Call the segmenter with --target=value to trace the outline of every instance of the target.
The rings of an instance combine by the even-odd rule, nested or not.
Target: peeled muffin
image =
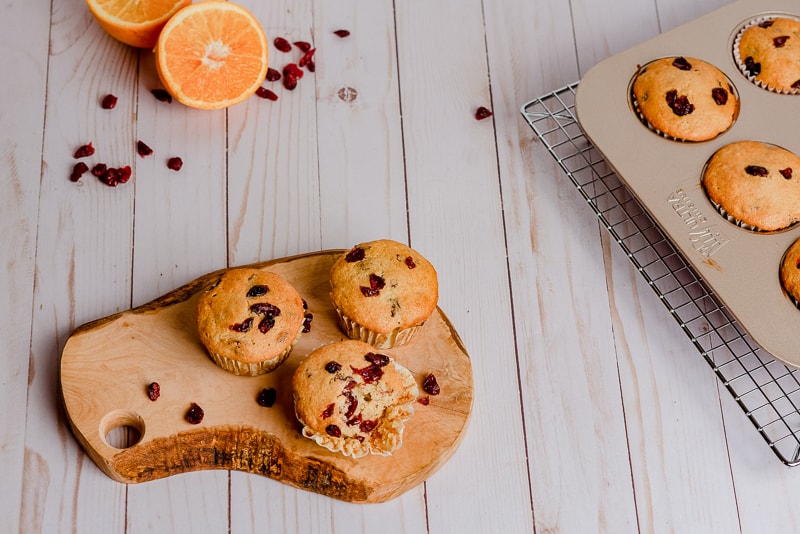
[[[224,369],[238,375],[256,376],[273,370],[286,360],[303,329],[305,311],[302,298],[293,286],[278,274],[261,269],[249,268],[239,268],[226,271],[200,298],[197,307],[197,325],[200,339],[214,362]]]
[[[420,253],[401,243],[385,239],[358,244],[336,260],[330,271],[331,300],[336,310],[341,328],[352,339],[364,341],[378,348],[389,348],[407,343],[418,329],[430,316],[435,309],[438,301],[438,278],[434,267]]]
[[[405,423],[414,411],[413,404],[419,392],[413,375],[389,356],[375,352],[374,347],[362,341],[345,340],[324,345],[307,356],[296,369],[292,381],[295,413],[302,426],[302,434],[328,450],[356,458],[371,454],[387,456],[400,447]]]

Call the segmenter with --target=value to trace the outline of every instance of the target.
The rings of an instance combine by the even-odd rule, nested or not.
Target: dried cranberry
[[[298,67],[304,67],[308,65],[313,59],[316,49],[312,48],[303,55],[298,62]]]
[[[95,149],[92,144],[92,142],[83,145],[78,148],[75,152],[73,156],[76,159],[92,156],[95,152]]]
[[[266,81],[274,82],[280,79],[281,75],[279,71],[271,67],[269,67],[267,71],[266,77]]]
[[[377,420],[363,420],[359,425],[359,430],[364,433],[369,433],[377,426],[378,422]]]
[[[774,20],[766,20],[759,23],[758,26],[765,29],[770,27],[774,24]]]
[[[108,94],[104,96],[101,102],[101,107],[108,110],[112,109],[117,105],[118,99],[114,94]]]
[[[168,159],[167,163],[167,167],[171,170],[178,171],[182,168],[183,162],[181,158],[176,156],[177,157],[172,157]]]
[[[760,74],[761,70],[761,66],[760,62],[756,62],[752,56],[747,56],[744,61],[745,68],[748,73],[752,76],[756,76]]]
[[[273,42],[276,49],[282,52],[286,53],[291,51],[291,44],[285,38],[281,37],[276,37]]]
[[[368,366],[360,369],[357,369],[351,366],[353,372],[360,375],[366,384],[369,384],[380,380],[383,375],[383,371],[380,366],[373,364]]]
[[[256,303],[250,306],[250,312],[254,313],[258,315],[271,317],[275,317],[280,315],[281,311],[278,307],[273,305],[269,303]]]
[[[236,323],[229,326],[229,329],[236,332],[243,332],[241,333],[247,332],[251,329],[254,318],[250,317],[246,319],[241,323]]]
[[[427,397],[421,397],[417,399],[417,402],[422,405],[426,406],[429,405],[430,401],[430,398],[426,396]]]
[[[273,316],[266,316],[260,321],[258,325],[258,329],[262,334],[266,334],[268,332],[273,328],[275,324],[275,320]]]
[[[478,120],[482,120],[487,118],[493,115],[492,111],[491,111],[487,108],[483,106],[479,106],[481,107],[478,107],[475,113],[475,119]]]
[[[690,114],[694,111],[694,105],[690,103],[686,95],[682,95],[678,96],[677,90],[669,90],[666,95],[666,99],[667,103],[675,115],[680,116],[684,116]]]
[[[99,178],[100,177],[105,173],[107,169],[107,165],[103,163],[98,163],[92,167],[91,172],[93,175]]]
[[[157,382],[153,382],[148,385],[147,392],[149,399],[154,402],[157,401],[160,396],[160,386]]]
[[[298,48],[304,53],[308,52],[311,48],[311,44],[309,42],[303,41],[295,41],[293,44]]]
[[[778,171],[785,179],[791,179],[792,177],[792,169],[791,167],[787,167],[787,168]]]
[[[154,151],[146,144],[142,141],[140,139],[137,143],[137,152],[141,157],[145,157],[151,155]]]
[[[107,167],[103,164],[98,164],[92,169],[92,173],[96,175],[100,181],[109,186],[114,187],[121,183],[126,183],[130,178],[132,174],[131,166],[126,166],[119,168]]]
[[[278,95],[272,91],[263,87],[260,87],[256,90],[255,94],[261,98],[269,100],[274,101],[278,100]]]
[[[385,282],[383,278],[373,273],[369,274],[369,281],[370,285],[369,287],[363,286],[359,287],[362,293],[365,297],[370,297],[379,295],[381,289],[385,288]]]
[[[341,38],[344,38],[349,36],[350,35],[350,31],[345,29],[342,29],[332,32],[336,35]]]
[[[745,171],[748,175],[756,176],[760,177],[764,177],[768,176],[769,172],[765,167],[753,165],[748,165],[750,166],[746,166]]]
[[[726,105],[728,98],[728,92],[723,88],[719,87],[712,89],[712,98],[717,105]]]
[[[780,48],[784,46],[786,42],[789,38],[789,36],[778,36],[773,39],[773,43],[775,48]]]
[[[277,392],[275,388],[263,388],[259,393],[257,397],[257,402],[260,406],[267,407],[272,407],[277,399]]]
[[[132,170],[130,166],[124,166],[124,167],[116,169],[118,172],[118,183],[126,183],[130,178],[132,174]]]
[[[356,411],[358,406],[358,401],[355,397],[350,390],[345,390],[343,393],[347,401],[347,408],[345,414],[345,418],[348,419],[352,418]]]
[[[316,63],[312,60],[310,60],[306,65],[307,70],[312,73],[314,73],[316,69],[315,64]]]
[[[791,88],[796,89],[800,89],[800,79],[796,80],[791,86]]]
[[[88,166],[83,162],[77,162],[73,167],[72,171],[70,175],[70,180],[73,182],[77,182],[81,177],[84,173],[88,171]]]
[[[199,424],[203,420],[204,416],[204,411],[200,406],[195,403],[191,403],[191,405],[185,416],[186,421],[193,425]]]
[[[307,312],[304,316],[303,327],[302,331],[303,333],[307,333],[311,331],[311,326],[313,319],[313,314]]]
[[[328,425],[325,430],[327,434],[335,438],[337,438],[341,437],[341,430],[338,426],[334,425]]]
[[[416,265],[412,257],[410,256],[409,256],[405,258],[404,262],[409,269],[413,269],[417,266]]]
[[[284,73],[283,80],[283,86],[288,90],[293,90],[296,88],[298,80],[296,76],[292,74],[288,74]]]
[[[172,102],[172,97],[170,93],[163,89],[151,89],[151,93],[158,101],[170,103]]]
[[[304,71],[300,69],[298,65],[294,63],[288,63],[283,69],[283,75],[285,76],[292,75],[299,79],[303,77]]]
[[[365,355],[365,360],[380,367],[384,367],[390,363],[390,358],[387,356],[382,354],[378,354],[370,352]]]
[[[333,374],[337,372],[341,369],[341,365],[339,362],[333,361],[329,361],[331,362],[326,363],[325,367],[324,367],[327,372]]]
[[[325,408],[321,414],[321,419],[326,419],[330,417],[333,413],[335,407],[335,403],[331,403]]]
[[[678,57],[673,61],[672,65],[680,70],[687,71],[691,70],[692,66],[684,57]]]
[[[269,290],[268,286],[264,285],[253,285],[248,291],[246,295],[249,298],[260,297],[266,294]]]
[[[434,375],[430,373],[424,380],[422,384],[423,390],[427,393],[434,396],[440,394],[440,387]]]
[[[359,261],[364,259],[365,255],[365,250],[360,247],[355,247],[347,253],[345,257],[345,261],[350,263]]]
[[[105,184],[112,187],[116,187],[119,183],[119,177],[120,173],[118,169],[114,168],[107,168],[103,173],[98,179]]]

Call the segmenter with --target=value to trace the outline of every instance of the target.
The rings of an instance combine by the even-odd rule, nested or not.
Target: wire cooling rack
[[[574,100],[578,86],[577,82],[524,104],[521,109],[522,115],[628,257],[655,292],[779,459],[788,466],[800,465],[800,370],[790,368],[773,358],[753,341],[681,255],[649,215],[631,194],[602,156],[581,131],[574,113]]]

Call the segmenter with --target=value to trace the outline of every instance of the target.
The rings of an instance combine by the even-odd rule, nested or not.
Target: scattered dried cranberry
[[[328,425],[325,430],[327,434],[333,437],[337,438],[341,437],[341,430],[338,426],[334,425]]]
[[[427,397],[421,397],[417,399],[417,402],[422,405],[426,406],[429,405],[430,401],[430,398],[426,396]]]
[[[366,384],[369,384],[380,380],[383,375],[383,371],[380,366],[373,363],[366,367],[359,369],[357,369],[351,366],[353,372],[360,375]]]
[[[691,70],[692,66],[684,57],[678,57],[673,61],[672,66],[684,71],[688,71]]]
[[[254,319],[253,317],[250,317],[241,323],[236,323],[229,326],[229,329],[236,332],[248,332],[252,326]]]
[[[298,62],[298,66],[302,68],[308,65],[313,59],[316,49],[312,48],[303,55]]]
[[[773,39],[773,43],[775,48],[780,48],[784,46],[786,42],[789,38],[789,36],[778,36]]]
[[[293,90],[297,87],[298,79],[294,74],[288,74],[284,73],[283,80],[283,86],[288,90]]]
[[[416,265],[412,257],[410,256],[409,256],[405,258],[404,262],[409,269],[413,269],[417,266]]]
[[[325,408],[321,414],[321,419],[326,419],[330,417],[333,413],[335,407],[335,403],[331,403]]]
[[[303,327],[302,331],[303,333],[307,333],[311,331],[311,326],[313,319],[313,314],[307,312],[304,316]]]
[[[668,105],[676,116],[684,116],[690,114],[694,111],[694,105],[690,103],[686,95],[677,96],[677,90],[669,90],[666,95],[666,100]]]
[[[273,316],[266,316],[259,322],[258,329],[262,334],[266,334],[268,332],[273,328],[275,324],[275,320]]]
[[[153,152],[153,150],[146,144],[142,141],[140,139],[137,143],[137,150],[138,154],[142,157],[150,156]]]
[[[256,90],[255,94],[261,98],[269,100],[274,101],[278,100],[278,95],[272,91],[263,87],[260,87]]]
[[[148,385],[147,389],[147,393],[150,400],[154,402],[157,401],[160,396],[160,386],[157,382],[153,382]]]
[[[350,31],[345,29],[342,29],[332,32],[336,35],[341,38],[344,38],[349,36],[350,35]]]
[[[390,360],[388,356],[382,354],[378,354],[370,352],[365,355],[365,360],[380,367],[384,367],[390,363]]]
[[[118,99],[114,94],[108,94],[104,96],[101,102],[101,107],[108,110],[112,109],[117,105]]]
[[[281,37],[276,37],[273,42],[276,49],[282,52],[286,53],[291,51],[291,44],[285,38]]]
[[[267,407],[272,407],[277,399],[277,392],[275,388],[263,388],[259,393],[257,397],[257,402],[260,406]]]
[[[312,60],[310,60],[306,65],[307,70],[312,73],[314,73],[316,69],[315,64],[316,63]]]
[[[172,97],[170,93],[163,89],[152,89],[151,92],[158,101],[170,103],[172,102]]]
[[[126,166],[117,169],[119,174],[118,179],[119,183],[126,183],[130,178],[132,174],[132,170],[130,166]]]
[[[378,422],[377,420],[362,420],[359,425],[359,430],[363,433],[369,433],[377,426]]]
[[[331,361],[327,363],[326,363],[325,367],[324,367],[327,372],[333,374],[337,372],[341,369],[341,364],[335,361]]]
[[[172,157],[168,159],[167,163],[167,167],[171,170],[178,171],[182,168],[183,162],[181,158],[176,156],[177,157]]]
[[[281,311],[278,307],[273,305],[269,303],[256,303],[250,306],[250,312],[251,312],[257,315],[275,317],[280,315]]]
[[[83,145],[78,148],[75,152],[73,156],[76,159],[92,156],[95,152],[95,149],[92,144],[92,142]]]
[[[712,89],[712,98],[717,105],[726,105],[728,98],[728,92],[723,88],[719,87]]]
[[[84,173],[88,171],[88,166],[83,162],[77,162],[73,167],[72,171],[70,175],[70,179],[73,183],[79,181],[81,177]]]
[[[311,48],[311,44],[309,42],[303,41],[295,41],[293,44],[298,48],[304,53],[308,52]]]
[[[381,289],[385,288],[385,282],[383,278],[373,273],[369,274],[369,280],[370,286],[360,286],[360,290],[365,297],[370,297],[379,295]]]
[[[268,286],[264,285],[253,285],[248,291],[246,295],[249,298],[260,297],[266,294],[269,290]]]
[[[204,416],[204,411],[200,406],[195,403],[191,403],[191,405],[185,416],[186,421],[193,425],[199,424],[203,420]]]
[[[126,183],[131,178],[132,171],[130,166],[126,166],[119,168],[106,167],[105,164],[98,164],[92,169],[92,173],[97,176],[100,181],[109,186],[114,187],[122,183]]]
[[[345,414],[345,418],[349,420],[353,417],[357,409],[358,405],[358,401],[355,397],[350,390],[344,390],[343,393],[347,401],[347,408]]]
[[[92,167],[91,172],[93,175],[99,178],[105,173],[107,169],[107,165],[103,163],[98,163]]]
[[[774,24],[774,20],[766,20],[759,23],[758,26],[765,29],[770,27]]]
[[[345,257],[345,261],[349,263],[356,262],[364,259],[365,255],[365,250],[359,247],[355,247],[347,253]]]
[[[748,73],[752,76],[756,76],[760,74],[761,70],[761,66],[760,62],[756,62],[752,56],[747,56],[744,61],[745,68]]]
[[[787,168],[778,171],[785,179],[791,179],[792,177],[792,169],[791,167],[787,167]]]
[[[492,111],[491,111],[487,108],[483,106],[479,106],[481,107],[478,107],[475,113],[475,119],[478,120],[482,120],[487,118],[493,115]]]
[[[273,82],[278,80],[282,77],[279,71],[271,67],[269,67],[267,71],[266,77],[265,80],[268,81]]]
[[[440,394],[440,387],[434,375],[430,373],[424,380],[422,384],[423,390],[427,393],[434,396]]]
[[[764,177],[768,176],[769,172],[765,167],[753,165],[748,165],[750,166],[746,166],[745,171],[748,174],[752,176]]]
[[[303,77],[304,71],[300,69],[298,65],[294,63],[288,63],[283,69],[283,75],[285,76],[292,75],[299,79]]]

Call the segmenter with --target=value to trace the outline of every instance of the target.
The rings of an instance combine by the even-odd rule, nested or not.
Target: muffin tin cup
[[[800,21],[800,17],[787,13],[775,12],[773,13],[763,14],[749,20],[741,25],[733,41],[731,49],[735,62],[741,74],[751,83],[764,90],[778,94],[793,95],[800,95],[800,89],[782,89],[773,87],[750,74],[746,68],[744,60],[740,57],[739,50],[739,45],[743,32],[751,27],[776,18],[787,18]]]
[[[719,148],[735,141],[749,140],[778,145],[800,155],[800,138],[796,134],[796,126],[784,117],[800,115],[800,98],[767,91],[749,81],[741,72],[732,52],[734,40],[744,24],[766,14],[797,12],[797,0],[772,0],[768,6],[758,0],[740,0],[603,61],[591,69],[580,81],[575,100],[576,117],[585,134],[686,260],[756,343],[776,358],[792,366],[800,367],[800,352],[796,340],[800,327],[800,312],[787,297],[778,278],[779,263],[789,245],[800,237],[800,226],[777,232],[757,233],[738,226],[726,219],[708,199],[701,184],[702,172],[707,161]],[[740,98],[739,116],[731,128],[713,139],[700,142],[678,143],[655,134],[639,120],[629,96],[629,84],[639,66],[666,55],[694,57],[715,65],[731,80]]]

